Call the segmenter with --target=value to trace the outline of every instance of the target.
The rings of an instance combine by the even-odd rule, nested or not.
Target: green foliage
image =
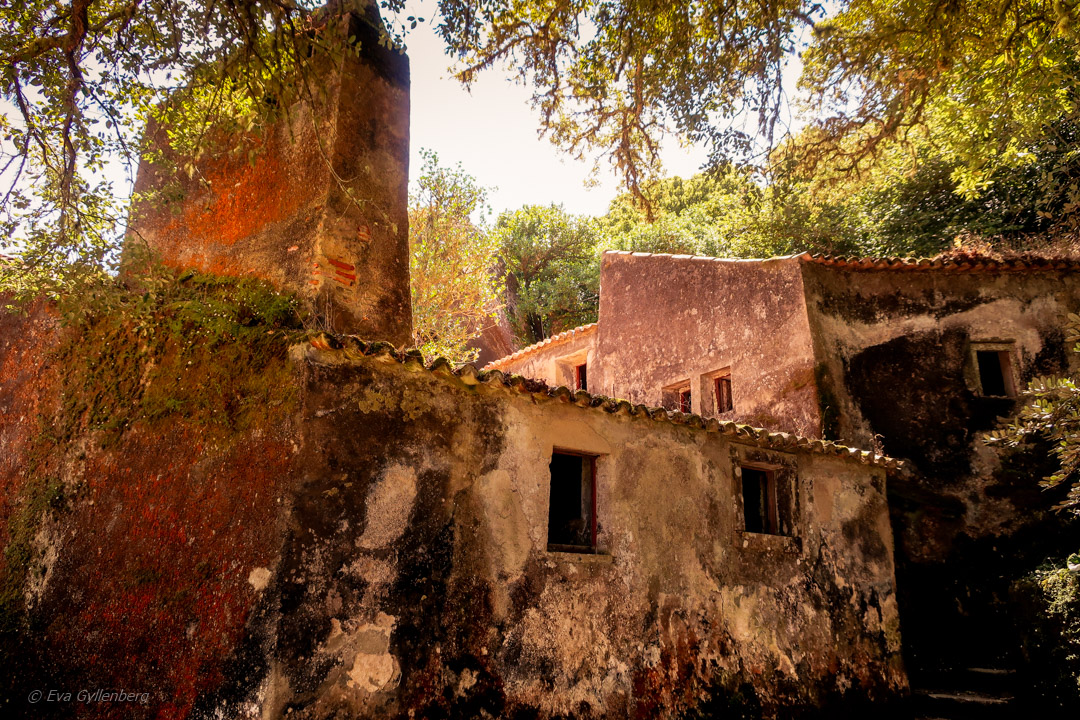
[[[117,440],[127,428],[141,421],[151,422],[174,414],[198,424],[226,431],[243,430],[270,408],[280,406],[290,399],[286,353],[288,345],[304,336],[295,300],[256,280],[223,278],[188,271],[178,272],[148,262],[127,271],[125,280],[104,279],[77,298],[66,298],[60,307],[67,326],[55,360],[61,368],[62,408],[47,431],[56,442],[64,442],[86,432],[101,432],[103,444]]]
[[[8,540],[3,552],[4,558],[3,567],[0,573],[0,634],[15,631],[22,620],[25,611],[24,588],[29,575],[37,564],[39,552],[35,545],[35,539],[46,516],[64,510],[66,500],[63,482],[53,477],[41,477],[36,474],[36,468],[27,468],[27,479],[14,504],[14,508],[7,525]]]
[[[515,333],[523,344],[531,344],[557,333],[596,320],[599,292],[599,272],[596,223],[591,219],[569,215],[560,206],[529,206],[500,215],[493,233],[499,244],[499,256],[506,272],[507,312]]]
[[[0,238],[22,261],[0,272],[0,290],[28,297],[43,293],[57,298],[66,282],[92,280],[99,271],[115,269],[125,220],[125,193],[101,179],[108,168],[123,164],[130,175],[139,163],[145,122],[152,118],[166,125],[175,147],[189,158],[241,150],[246,140],[291,111],[298,100],[317,100],[327,64],[355,49],[343,31],[341,10],[368,11],[366,0],[340,0],[323,10],[321,0],[282,2],[275,0],[75,0],[65,3],[23,0],[0,4],[0,98],[5,106],[0,122]],[[401,9],[404,0],[384,0],[379,4],[393,13]]]
[[[462,169],[441,167],[437,155],[430,151],[422,151],[424,163],[415,194],[410,199],[410,266],[414,343],[427,357],[442,356],[456,362],[465,362],[475,359],[476,351],[465,346],[491,321],[498,309],[502,283],[495,270],[498,239],[484,227],[487,191]]]
[[[1080,709],[1080,575],[1062,567],[1060,562],[1050,562],[1013,584],[1010,594],[1016,603],[1015,622],[1021,633],[1027,679],[1034,684],[1034,694],[1061,707]]]
[[[648,252],[748,258],[767,257],[805,251],[832,252],[853,251],[859,244],[851,239],[853,225],[848,222],[849,207],[829,204],[813,205],[808,194],[787,184],[760,185],[747,170],[729,167],[722,170],[696,175],[686,180],[676,177],[650,183],[644,189],[650,211],[646,214],[629,194],[618,197],[600,223],[607,237],[603,242],[605,248]]]
[[[1036,377],[1021,394],[1023,403],[1017,416],[1004,427],[988,434],[985,439],[988,445],[1015,449],[1038,437],[1051,442],[1051,451],[1059,464],[1058,470],[1042,480],[1041,484],[1049,489],[1067,483],[1071,485],[1066,499],[1058,505],[1058,509],[1068,509],[1080,515],[1080,380],[1076,377]],[[1073,352],[1080,353],[1080,316],[1070,313],[1066,329],[1066,342],[1073,343]]]

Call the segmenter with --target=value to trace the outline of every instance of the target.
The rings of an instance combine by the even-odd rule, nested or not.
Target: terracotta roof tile
[[[333,336],[323,332],[310,337],[306,346],[318,352],[314,355],[304,354],[317,362],[347,362],[369,357],[386,362],[395,362],[418,371],[426,371],[469,387],[483,386],[497,390],[531,396],[535,402],[554,401],[609,414],[688,426],[707,432],[716,432],[737,440],[779,450],[800,449],[815,453],[852,459],[862,463],[893,469],[903,469],[903,461],[831,442],[729,422],[637,404],[624,400],[591,394],[583,390],[573,391],[564,386],[551,388],[544,382],[495,370],[480,370],[469,364],[456,368],[441,356],[425,366],[423,356],[416,350],[398,351],[388,342],[365,342],[353,336]]]
[[[1061,256],[1056,257],[1034,254],[1019,254],[998,259],[974,254],[953,254],[930,258],[866,257],[803,253],[794,255],[747,259],[649,253],[609,250],[603,254],[664,258],[680,262],[757,263],[772,261],[797,259],[802,262],[853,270],[936,271],[971,272],[987,271],[992,272],[1055,271],[1080,269],[1080,259]]]
[[[679,254],[657,253],[638,252],[618,250],[604,250],[603,255],[631,256],[637,258],[659,258],[682,262],[744,264],[759,263],[788,260],[802,257],[802,255],[777,256],[766,258],[730,258]]]
[[[534,354],[543,349],[564,343],[577,337],[581,337],[596,330],[597,323],[591,323],[559,333],[513,353],[488,363],[483,369],[488,370],[502,369],[507,365]]]
[[[863,270],[919,271],[980,272],[1010,272],[1080,270],[1080,259],[1065,257],[1053,257],[1031,254],[1023,254],[997,259],[973,254],[963,255],[948,255],[931,258],[866,257],[838,256],[805,253],[797,257],[804,262],[845,269]]]

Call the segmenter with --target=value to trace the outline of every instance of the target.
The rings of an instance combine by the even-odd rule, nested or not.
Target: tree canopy
[[[499,255],[506,277],[506,307],[512,328],[522,344],[531,344],[557,333],[596,320],[599,292],[598,237],[596,223],[590,218],[570,215],[558,206],[526,206],[516,211],[504,213],[499,218],[493,232],[499,243]]]
[[[502,282],[496,271],[499,240],[484,227],[487,191],[458,165],[455,169],[440,165],[437,153],[422,151],[424,164],[410,200],[410,270],[414,345],[428,357],[441,356],[460,362],[475,359],[476,352],[465,347],[495,315],[501,300]]]
[[[847,173],[860,171],[892,144],[931,141],[955,167],[962,190],[976,191],[996,167],[1028,162],[1027,145],[1045,136],[1050,125],[1074,113],[1078,94],[1076,4],[1067,0],[956,0],[945,3],[925,0],[847,0],[825,6],[808,0],[673,0],[661,3],[632,0],[547,0],[530,4],[493,0],[441,0],[441,34],[458,57],[458,76],[467,83],[486,68],[505,62],[532,88],[542,127],[561,146],[574,153],[599,153],[610,158],[634,196],[659,167],[658,142],[669,134],[694,142],[709,142],[715,161],[754,157],[764,160],[774,149],[791,91],[783,82],[785,66],[800,53],[805,66],[798,85],[810,126],[798,142],[783,146],[805,168],[824,164]]]
[[[565,151],[612,164],[639,205],[661,173],[659,147],[665,137],[709,144],[716,172],[750,161],[772,181],[766,188],[796,189],[839,183],[846,194],[883,163],[910,176],[935,172],[968,200],[992,196],[999,183],[1022,179],[1025,169],[1050,202],[1038,212],[1070,214],[1080,205],[1074,166],[1079,78],[1076,0],[843,0],[825,5],[807,0],[536,0],[437,0],[434,20],[462,82],[501,64],[532,90],[541,130]],[[312,57],[349,51],[347,40],[331,30],[345,9],[371,14],[376,0],[269,0],[28,0],[0,5],[0,181],[0,230],[22,258],[21,271],[4,270],[4,288],[24,282],[38,288],[59,269],[93,271],[114,262],[125,215],[124,192],[101,179],[108,164],[138,162],[142,127],[152,116],[168,121],[174,141],[190,154],[214,152],[212,126],[256,133],[318,87],[311,79]],[[399,43],[418,19],[407,15],[403,0],[381,0],[378,5],[389,26],[384,42]],[[793,137],[787,122],[794,107],[807,125]],[[803,70],[796,89],[786,79],[801,61]]]

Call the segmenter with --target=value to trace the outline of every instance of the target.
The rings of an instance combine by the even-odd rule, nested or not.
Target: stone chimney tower
[[[176,202],[143,201],[133,209],[126,245],[144,243],[169,265],[234,276],[255,276],[300,295],[325,317],[331,330],[404,345],[411,339],[407,194],[409,147],[409,64],[406,55],[378,43],[382,25],[375,2],[361,0],[362,11],[341,10],[342,3],[331,3],[325,11],[344,18],[339,30],[358,43],[358,53],[327,61],[312,80],[321,84],[315,102],[298,102],[288,116],[254,140],[253,163],[245,153],[198,160],[193,178],[165,176],[166,168],[142,161],[135,186],[136,193],[178,185],[181,198]],[[148,127],[148,142],[170,154],[162,127]]]

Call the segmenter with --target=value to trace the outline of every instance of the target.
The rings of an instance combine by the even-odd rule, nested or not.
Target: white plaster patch
[[[28,605],[33,606],[39,601],[48,586],[59,552],[60,537],[55,523],[49,516],[45,514],[41,527],[35,536],[33,542],[33,548],[39,564],[35,572],[27,573],[28,583],[27,593],[28,597]]]
[[[389,467],[369,491],[367,496],[365,526],[364,532],[357,542],[361,548],[376,549],[385,547],[398,539],[403,534],[412,511],[417,492],[417,483],[415,471],[410,467],[402,465],[394,465]]]
[[[390,637],[397,619],[384,613],[379,613],[374,623],[365,624],[359,628],[353,636],[358,650],[348,674],[350,686],[368,693],[374,693],[395,687],[400,677],[400,667],[395,657],[388,651]]]
[[[270,569],[263,567],[259,567],[252,570],[248,577],[248,581],[256,592],[261,592],[267,587],[271,574]]]
[[[371,693],[375,693],[395,683],[400,671],[396,660],[391,654],[371,655],[358,652],[352,667],[348,673],[350,684],[359,689]]]

